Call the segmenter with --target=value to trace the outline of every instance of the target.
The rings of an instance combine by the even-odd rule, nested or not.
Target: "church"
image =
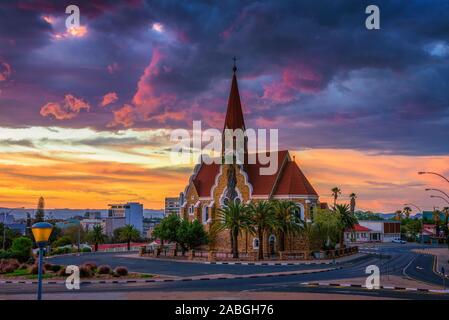
[[[260,169],[263,165],[257,160],[253,163],[244,160],[242,164],[237,163],[225,164],[215,163],[207,164],[203,161],[196,165],[193,173],[190,177],[188,184],[181,196],[180,216],[184,219],[192,220],[196,219],[202,223],[208,231],[216,216],[217,210],[225,205],[227,201],[240,201],[244,203],[263,200],[287,200],[294,201],[297,205],[297,213],[304,221],[310,221],[313,208],[318,205],[319,196],[300,168],[287,150],[276,151],[278,163],[276,173],[269,175],[262,175]],[[237,68],[234,66],[231,86],[223,130],[230,129],[234,130],[239,129],[245,131],[245,124],[236,75]],[[239,237],[239,253],[254,253],[258,251],[259,243],[257,236],[244,232]],[[229,232],[224,231],[215,235],[208,245],[210,250],[228,252],[231,247],[229,236]],[[296,236],[286,239],[286,245],[285,250],[292,251],[309,249],[307,241]],[[278,250],[275,233],[265,235],[263,247],[266,255],[276,254]],[[245,143],[245,154],[248,148]]]

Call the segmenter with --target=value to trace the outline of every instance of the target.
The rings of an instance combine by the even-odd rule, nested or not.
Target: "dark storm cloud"
[[[203,118],[208,125],[221,124],[229,88],[231,56],[238,55],[239,82],[248,125],[279,127],[285,148],[307,147],[352,148],[387,153],[414,154],[447,154],[449,134],[449,19],[449,4],[441,1],[374,1],[381,8],[381,31],[368,31],[365,27],[367,1],[275,1],[253,2],[231,1],[76,1],[81,11],[81,23],[87,26],[87,36],[56,41],[52,36],[62,31],[63,21],[51,25],[43,20],[42,15],[49,15],[61,20],[65,18],[64,9],[70,2],[41,0],[0,5],[0,58],[9,64],[13,71],[8,81],[0,82],[0,125],[9,126],[34,125],[53,125],[73,127],[88,126],[111,130],[112,112],[125,103],[132,104],[137,92],[145,98],[137,112],[144,110],[144,116],[134,118],[134,127],[190,127],[189,120]],[[40,107],[50,101],[59,101],[68,93],[88,101],[94,108],[69,121],[60,121],[39,116]],[[118,105],[107,110],[96,107],[104,93],[115,91],[119,97]],[[154,22],[163,25],[163,32],[158,33],[151,29]],[[156,51],[161,55],[158,64],[151,66]]]

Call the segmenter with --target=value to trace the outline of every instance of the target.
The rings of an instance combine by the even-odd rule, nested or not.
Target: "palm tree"
[[[229,230],[231,242],[231,250],[234,258],[238,258],[238,237],[242,232],[243,229],[248,230],[250,229],[250,222],[248,214],[246,205],[240,202],[229,201],[226,205],[218,210],[217,215],[217,222],[214,226],[214,232]]]
[[[91,231],[90,231],[88,236],[90,240],[90,241],[94,243],[94,250],[95,252],[98,251],[98,247],[99,243],[103,243],[105,240],[105,236],[103,233],[103,229],[101,225],[95,225]]]
[[[263,237],[265,232],[270,230],[274,228],[275,224],[275,218],[273,208],[269,201],[261,201],[254,203],[249,204],[249,210],[254,227],[255,226],[259,241],[259,247],[258,258],[263,261],[263,247],[264,241]]]
[[[274,201],[272,205],[274,213],[275,225],[275,229],[279,236],[279,251],[285,251],[286,236],[299,233],[304,227],[304,222],[296,215],[296,211],[298,208],[295,202],[287,200],[281,200],[279,201]]]
[[[335,187],[331,189],[334,200],[334,207],[336,206],[336,202],[338,198],[339,195],[341,195],[341,189],[337,187]]]
[[[341,248],[343,247],[344,235],[345,230],[348,229],[354,229],[354,226],[358,223],[357,219],[354,214],[352,214],[350,210],[350,206],[347,204],[342,204],[344,205],[339,204],[339,205],[334,206],[333,210],[339,215],[340,219],[341,226],[340,247]]]
[[[395,220],[400,221],[402,218],[402,210],[396,210],[395,213]]]
[[[134,226],[130,225],[126,225],[120,230],[119,235],[119,237],[121,241],[126,241],[127,243],[127,250],[130,251],[130,245],[131,241],[134,241],[139,239],[140,237],[140,233]]]
[[[444,229],[446,237],[449,235],[448,225],[449,219],[449,207],[444,207],[442,211],[444,213],[445,219]]]
[[[409,207],[407,206],[403,208],[403,212],[407,219],[409,219],[412,209]]]
[[[356,205],[356,201],[357,195],[354,193],[352,193],[349,195],[350,199],[350,209],[351,213],[353,213],[354,215]]]

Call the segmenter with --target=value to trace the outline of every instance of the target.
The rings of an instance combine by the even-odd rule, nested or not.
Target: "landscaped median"
[[[87,262],[79,266],[79,274],[81,279],[97,279],[101,280],[110,279],[125,278],[140,279],[144,278],[147,279],[155,276],[152,275],[137,273],[130,273],[126,267],[117,267],[114,269],[107,265],[102,265],[98,266],[92,262]],[[38,269],[36,264],[28,265],[30,264],[20,263],[15,259],[2,259],[0,262],[0,280],[7,281],[16,280],[16,281],[37,279]],[[43,279],[64,280],[68,277],[70,273],[66,273],[66,266],[55,264],[45,263],[43,267]]]

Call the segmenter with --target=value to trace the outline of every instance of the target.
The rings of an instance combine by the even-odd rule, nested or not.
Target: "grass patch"
[[[48,279],[56,277],[58,275],[53,274],[49,274],[47,273],[42,275],[42,279]],[[29,279],[38,279],[38,275],[30,274],[32,275],[27,275],[26,278]]]
[[[25,276],[30,274],[28,269],[18,269],[13,272],[5,274],[3,275],[6,277],[12,277]]]
[[[153,278],[154,276],[155,275],[147,274],[140,274],[139,277],[142,278]]]

